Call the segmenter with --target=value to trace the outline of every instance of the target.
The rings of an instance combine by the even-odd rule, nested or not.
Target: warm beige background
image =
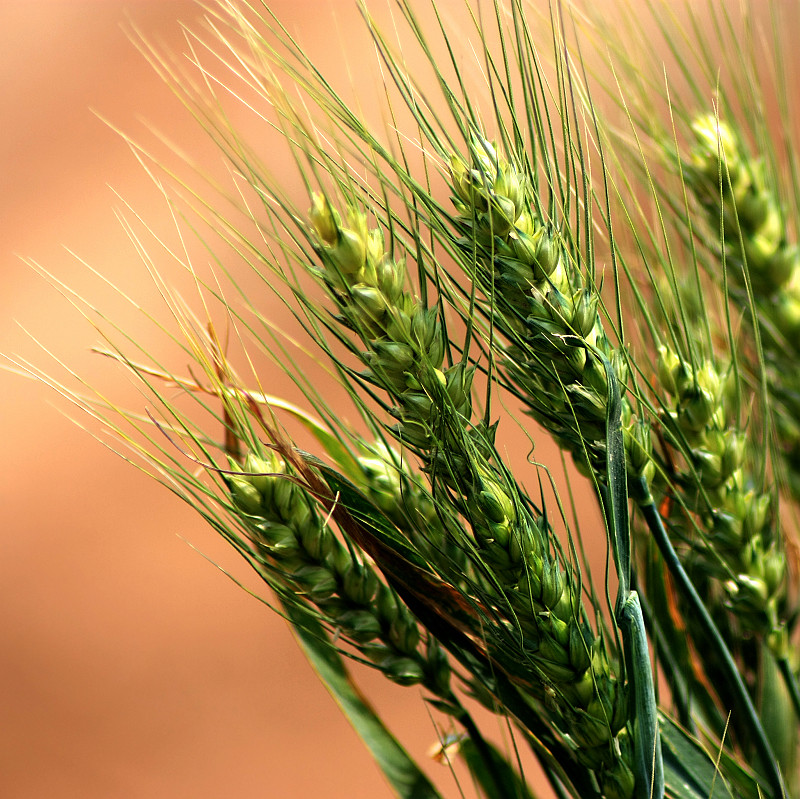
[[[114,456],[64,417],[67,403],[43,386],[0,372],[0,794],[4,799],[184,797],[376,797],[390,794],[376,768],[298,652],[283,623],[231,583],[185,542],[241,575],[242,566],[188,508]],[[182,0],[0,0],[0,269],[0,351],[58,371],[19,325],[92,381],[106,381],[114,367],[87,351],[99,337],[65,300],[18,257],[35,259],[60,279],[127,319],[130,313],[63,248],[67,247],[110,279],[153,299],[154,293],[112,210],[121,204],[107,183],[138,208],[153,210],[158,197],[121,140],[89,111],[93,108],[122,129],[143,133],[139,116],[157,121],[189,150],[205,141],[127,40],[120,26],[126,10],[147,35],[181,47],[179,19],[190,21],[198,14],[193,4]],[[436,736],[417,690],[393,688],[371,673],[365,683],[414,754],[421,757]],[[330,10],[313,0],[271,3],[331,70],[339,66]],[[345,32],[354,16],[351,0],[333,3]],[[442,786],[458,795],[444,767],[430,766]]]

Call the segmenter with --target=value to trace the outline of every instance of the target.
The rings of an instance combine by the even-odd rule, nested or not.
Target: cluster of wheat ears
[[[60,386],[140,454],[155,475],[197,509],[250,563],[400,797],[436,797],[438,792],[355,689],[346,664],[359,660],[402,686],[415,686],[451,723],[446,754],[464,762],[482,796],[621,799],[800,796],[797,761],[800,702],[797,647],[798,577],[791,558],[800,490],[800,172],[796,91],[788,76],[796,10],[774,1],[730,10],[723,1],[681,11],[643,3],[608,25],[599,9],[509,0],[436,4],[436,0],[393,0],[396,32],[390,37],[362,10],[386,85],[384,124],[374,125],[339,94],[266,5],[233,0],[209,8],[206,28],[193,37],[187,69],[145,47],[147,54],[224,152],[235,188],[203,193],[165,172],[159,176],[207,246],[215,278],[206,279],[188,263],[208,318],[193,314],[165,288],[189,370],[138,357],[135,343],[109,332],[107,351],[139,378],[148,396],[146,416]],[[552,487],[566,461],[512,469],[497,437],[500,424],[525,444],[550,436],[570,457],[569,480],[587,480],[603,520],[588,527]],[[277,185],[267,153],[232,128],[222,97],[245,98],[283,137],[296,166],[297,186]],[[311,349],[352,404],[349,416],[331,408],[328,388],[308,379],[297,358]],[[306,340],[284,339],[263,311],[267,291],[289,308]],[[474,719],[477,704],[502,718],[514,735],[510,752],[492,742]],[[276,368],[304,394],[303,407],[267,393]],[[609,569],[598,577],[585,560],[583,541],[607,541]],[[533,752],[550,784],[544,789],[518,768],[518,749]],[[238,370],[216,330],[234,331],[247,355]],[[261,279],[259,292],[238,289],[246,271]],[[296,446],[292,430],[302,430],[316,450]],[[306,190],[303,205],[289,199],[298,185]],[[424,80],[406,66],[412,50]]]

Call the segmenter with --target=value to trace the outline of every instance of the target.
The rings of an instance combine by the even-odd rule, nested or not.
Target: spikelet
[[[505,367],[510,380],[519,387],[529,411],[585,470],[589,466],[604,479],[608,381],[604,360],[610,363],[613,374],[623,389],[629,376],[625,358],[606,335],[599,310],[599,294],[596,286],[574,265],[554,224],[536,218],[529,182],[517,165],[500,157],[492,143],[476,135],[471,146],[472,166],[456,156],[451,157],[450,172],[454,203],[458,211],[459,246],[478,285],[491,299],[493,321],[507,338]],[[630,483],[640,502],[649,502],[649,491],[640,492],[653,476],[649,430],[644,420],[636,417],[628,397],[622,397],[623,437]]]

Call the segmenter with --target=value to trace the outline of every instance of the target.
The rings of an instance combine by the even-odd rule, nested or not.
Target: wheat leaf
[[[398,795],[404,799],[438,799],[441,795],[383,723],[374,710],[367,702],[351,679],[340,654],[329,640],[323,627],[313,615],[298,604],[282,601],[283,607],[297,639],[314,669],[350,722],[365,743],[387,779]]]

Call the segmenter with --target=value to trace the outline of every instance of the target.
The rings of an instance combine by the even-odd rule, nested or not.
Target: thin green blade
[[[296,637],[313,668],[368,748],[397,795],[405,799],[440,799],[440,794],[366,701],[353,682],[345,666],[341,655],[329,640],[326,631],[313,615],[298,604],[283,601],[283,606],[287,616],[292,624]]]
[[[467,738],[460,743],[459,754],[465,761],[471,772],[487,797],[504,797],[504,799],[533,799],[533,795],[524,779],[516,771],[500,751],[486,740],[482,741],[483,752],[479,751],[477,744],[471,739]]]
[[[743,799],[760,799],[768,794],[760,788],[755,778],[730,756],[723,753],[718,767],[700,743],[692,737],[665,715],[660,714],[660,724],[666,788],[666,796],[672,799],[724,799],[728,797],[739,797]],[[728,784],[726,778],[734,782],[735,790]],[[725,772],[725,777],[720,773],[720,769]]]

